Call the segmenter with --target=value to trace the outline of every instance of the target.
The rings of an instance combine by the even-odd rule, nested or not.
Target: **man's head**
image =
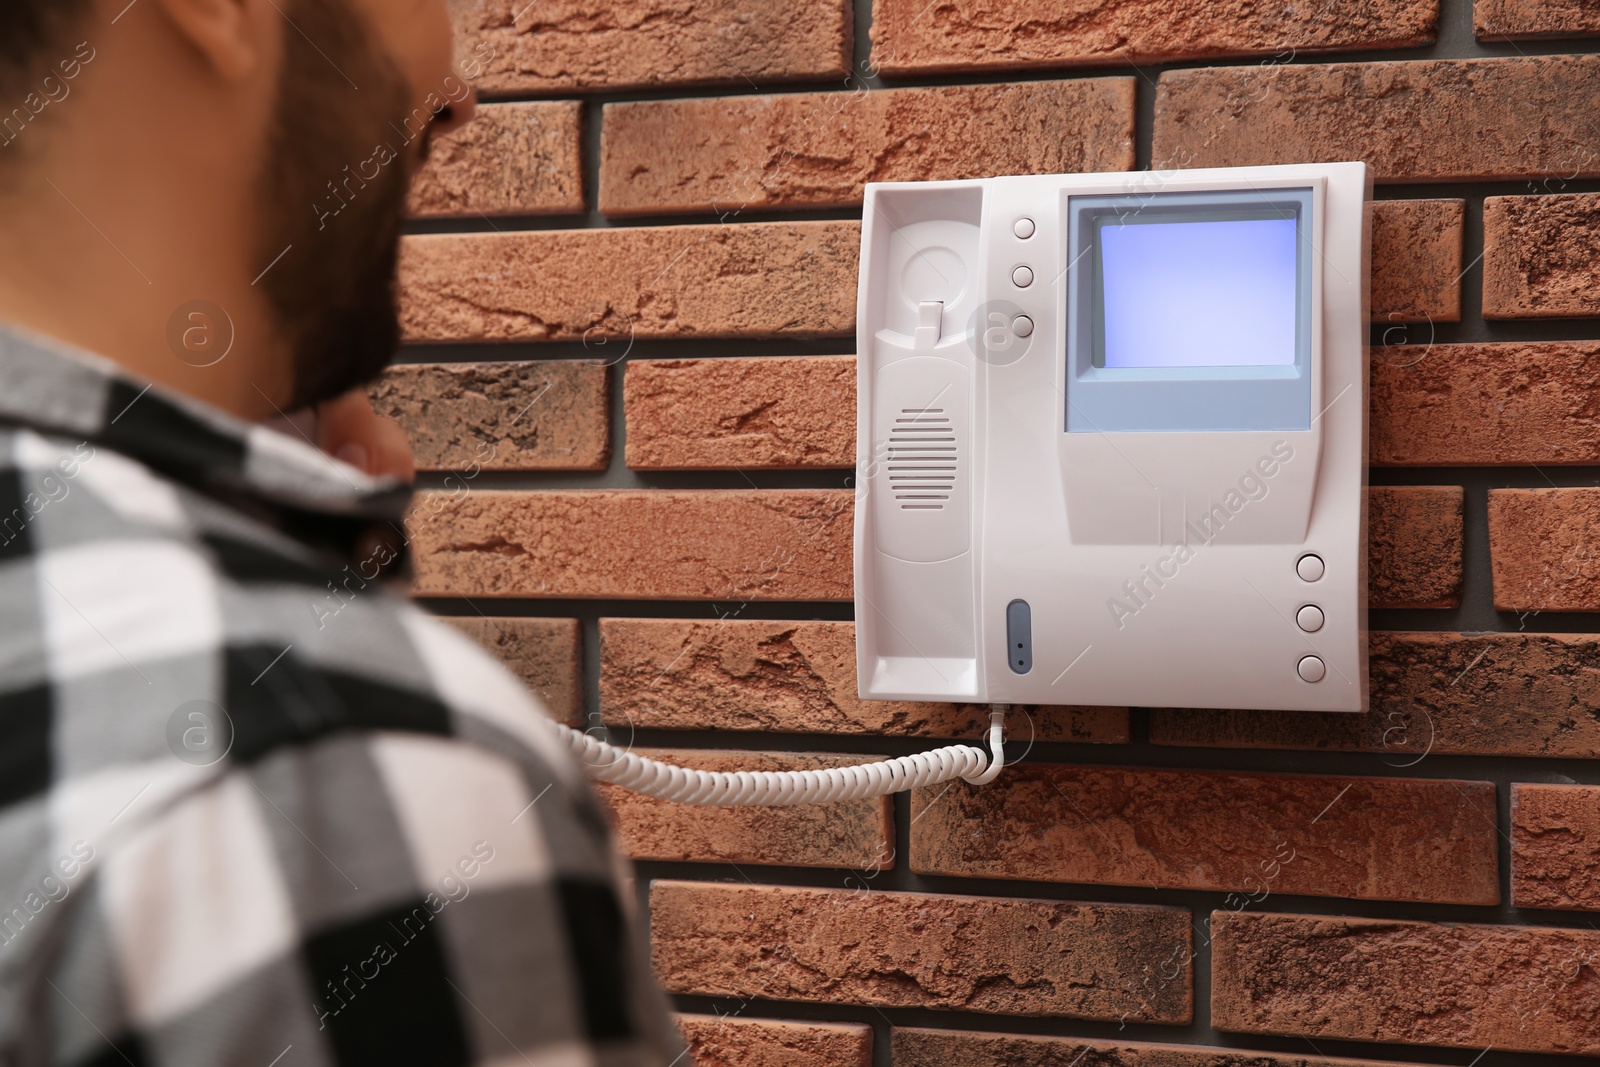
[[[393,278],[409,179],[424,159],[431,137],[466,120],[472,110],[471,89],[452,61],[446,0],[58,0],[7,0],[0,13],[0,243],[26,250],[37,271],[17,262],[0,265],[0,316],[120,359],[135,371],[252,417],[330,398],[376,375],[399,342]]]

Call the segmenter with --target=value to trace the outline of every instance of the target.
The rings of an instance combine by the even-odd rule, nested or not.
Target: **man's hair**
[[[68,29],[81,20],[89,0],[0,0],[0,92],[7,94],[3,103],[22,89],[34,74],[45,70],[53,62],[48,49],[60,45]]]

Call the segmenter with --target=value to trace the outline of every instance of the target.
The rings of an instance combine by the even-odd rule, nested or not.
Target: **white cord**
[[[559,726],[565,741],[592,777],[657,798],[697,805],[779,806],[835,802],[883,795],[960,778],[977,785],[991,782],[1003,768],[1003,704],[991,712],[988,735],[989,753],[969,745],[949,746],[909,756],[846,767],[814,771],[755,772],[719,772],[688,769],[639,756],[565,725]]]

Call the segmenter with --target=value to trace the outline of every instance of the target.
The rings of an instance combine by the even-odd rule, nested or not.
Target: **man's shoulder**
[[[268,525],[168,479],[115,451],[23,429],[0,430],[0,652],[0,695],[32,702],[51,721],[47,733],[74,738],[71,760],[82,771],[171,755],[200,761],[212,751],[185,751],[184,739],[206,738],[240,760],[345,730],[391,730],[451,737],[538,765],[576,785],[581,779],[536,696],[481,647],[351,567],[340,567]],[[214,736],[190,723],[219,723]]]

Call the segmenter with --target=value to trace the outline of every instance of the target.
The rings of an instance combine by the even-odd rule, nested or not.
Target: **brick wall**
[[[979,736],[984,708],[857,700],[850,601],[855,273],[864,182],[1009,173],[1364,159],[1375,169],[1371,471],[1372,712],[1366,716],[1032,706],[1012,719],[1023,764],[983,790],[957,785],[881,800],[788,810],[691,810],[606,790],[650,916],[656,964],[701,1065],[1264,1067],[1411,1062],[1509,1067],[1600,1056],[1600,448],[1600,14],[1589,0],[1120,0],[704,0],[698,3],[456,0],[461,52],[478,56],[485,104],[476,126],[442,142],[417,192],[401,270],[407,349],[374,394],[413,434],[427,492],[412,520],[419,598],[497,652],[567,721],[605,724],[615,739],[695,767],[816,768]]]

